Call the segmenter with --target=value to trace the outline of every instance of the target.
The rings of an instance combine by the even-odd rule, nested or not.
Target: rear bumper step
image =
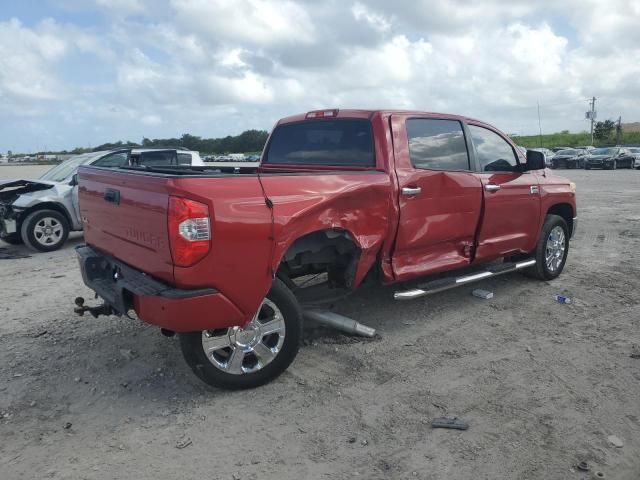
[[[398,291],[394,293],[394,299],[399,300],[409,300],[426,296],[440,292],[466,284],[507,273],[531,267],[536,263],[536,259],[530,259],[518,262],[509,262],[497,265],[475,273],[458,277],[451,277],[436,280],[420,285],[416,288],[402,291]]]

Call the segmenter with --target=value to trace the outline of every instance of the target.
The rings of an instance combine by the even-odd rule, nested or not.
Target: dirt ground
[[[355,339],[310,327],[296,361],[277,381],[256,390],[233,393],[209,389],[195,378],[183,362],[176,340],[163,337],[159,331],[127,318],[80,318],[73,314],[73,298],[91,295],[81,282],[73,247],[83,242],[77,234],[63,250],[49,254],[34,254],[2,243],[0,252],[32,255],[22,259],[0,260],[0,478],[5,479],[302,479],[404,478],[411,479],[592,479],[599,470],[609,479],[640,479],[640,358],[630,357],[640,343],[640,171],[562,171],[578,184],[579,228],[571,247],[564,274],[548,284],[514,274],[475,284],[496,294],[490,301],[472,297],[468,286],[404,304],[392,301],[393,286],[361,291],[335,308],[380,330],[381,338],[374,340]],[[468,431],[432,430],[430,420],[443,414],[458,415],[471,425]],[[559,292],[572,298],[570,306],[556,303],[553,296]],[[592,470],[586,474],[572,469],[580,461],[588,462]],[[607,437],[617,436],[624,444],[616,449]]]

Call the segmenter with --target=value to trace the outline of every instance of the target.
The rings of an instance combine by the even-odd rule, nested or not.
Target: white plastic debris
[[[493,292],[488,291],[481,289],[475,289],[472,291],[472,295],[479,298],[485,299],[489,299],[493,298],[494,294]]]

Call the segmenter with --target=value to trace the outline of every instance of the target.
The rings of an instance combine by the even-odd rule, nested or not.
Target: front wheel
[[[28,215],[22,223],[21,232],[22,239],[27,246],[33,250],[45,252],[56,250],[62,246],[68,238],[70,227],[68,220],[62,213],[54,210],[38,210]]]
[[[569,232],[567,223],[562,217],[549,214],[546,217],[535,252],[536,263],[528,272],[533,276],[541,280],[551,280],[559,276],[564,267],[568,253],[569,247]]]
[[[195,374],[203,381],[211,386],[229,389],[245,389],[260,386],[276,378],[291,364],[297,354],[302,336],[302,312],[294,295],[280,279],[275,279],[271,289],[263,301],[253,319],[245,328],[233,327],[199,332],[183,333],[179,335],[181,348],[185,360]]]

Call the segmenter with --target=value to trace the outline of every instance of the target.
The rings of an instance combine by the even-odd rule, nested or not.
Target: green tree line
[[[69,152],[74,154],[92,151],[97,151],[121,148],[133,148],[140,147],[153,148],[164,147],[183,148],[200,152],[202,154],[215,154],[257,152],[261,152],[268,136],[268,132],[264,130],[247,130],[236,136],[228,136],[220,138],[204,138],[185,133],[180,138],[161,138],[155,139],[143,138],[141,143],[119,141],[100,145],[93,148],[76,148]],[[66,151],[54,153],[68,153]]]
[[[571,133],[567,130],[556,133],[542,135],[520,136],[512,135],[512,139],[519,145],[529,148],[550,148],[564,146],[569,147],[584,146],[591,145],[591,136],[590,132]],[[611,146],[616,144],[627,145],[640,145],[640,132],[636,131],[627,131],[621,130],[618,132],[616,123],[611,120],[607,120],[600,122],[596,122],[594,126],[594,137],[593,146]]]

